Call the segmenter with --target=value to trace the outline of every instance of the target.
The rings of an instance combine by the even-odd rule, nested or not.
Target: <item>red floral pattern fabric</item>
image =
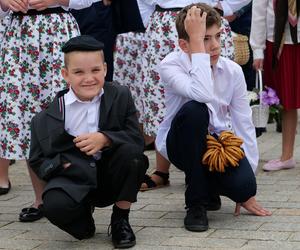
[[[0,48],[1,57],[0,68],[0,158],[21,160],[28,158],[29,154],[30,136],[30,123],[33,116],[38,112],[46,108],[53,99],[58,91],[65,88],[66,84],[62,79],[60,71],[63,65],[63,54],[60,47],[70,38],[79,35],[79,29],[75,20],[69,13],[52,14],[29,16],[15,16],[11,17],[5,27]]]

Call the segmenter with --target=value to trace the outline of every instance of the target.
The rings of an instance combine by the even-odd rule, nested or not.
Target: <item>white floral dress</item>
[[[139,123],[143,124],[143,92],[142,57],[145,50],[144,37],[144,33],[131,32],[125,33],[117,35],[114,57],[114,73],[113,80],[118,82],[122,85],[128,86],[130,90],[136,107],[138,112],[138,117]]]
[[[29,154],[30,136],[30,124],[31,120],[34,115],[47,107],[58,91],[65,88],[66,84],[63,80],[60,73],[63,63],[63,54],[61,50],[62,45],[72,37],[79,35],[79,29],[75,20],[71,14],[67,13],[57,13],[53,14],[24,16],[12,16],[9,22],[5,27],[1,45],[0,68],[0,158],[21,160],[28,158]]]

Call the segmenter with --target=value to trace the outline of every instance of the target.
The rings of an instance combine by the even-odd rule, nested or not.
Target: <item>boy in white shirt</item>
[[[160,76],[165,84],[166,112],[164,120],[159,127],[156,143],[157,149],[163,156],[168,158],[175,166],[185,172],[187,188],[185,194],[187,213],[184,222],[186,229],[192,231],[207,231],[208,225],[206,210],[212,210],[209,203],[212,198],[224,195],[236,202],[236,208],[235,213],[239,215],[241,206],[253,214],[263,216],[272,214],[257,203],[254,197],[256,193],[256,184],[254,172],[258,163],[258,152],[254,128],[251,118],[251,112],[246,95],[246,85],[241,68],[235,63],[225,58],[220,57],[220,16],[214,9],[205,4],[194,4],[186,7],[179,13],[176,23],[179,39],[179,45],[182,51],[170,53],[162,62],[160,66]],[[244,141],[243,147],[246,157],[239,161],[239,168],[227,167],[225,173],[210,172],[207,166],[202,164],[202,158],[207,148],[206,143],[206,137],[207,133],[218,135],[225,130],[231,130]],[[220,205],[214,209],[219,209]]]

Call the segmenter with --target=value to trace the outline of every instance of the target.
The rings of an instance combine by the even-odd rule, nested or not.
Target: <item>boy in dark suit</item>
[[[131,203],[136,201],[136,197],[148,165],[148,159],[143,153],[144,142],[138,127],[135,108],[129,90],[125,87],[105,82],[106,67],[103,54],[103,44],[90,36],[79,36],[69,40],[62,49],[65,54],[65,66],[62,70],[62,75],[71,88],[59,92],[47,109],[34,117],[31,124],[32,133],[29,165],[39,177],[47,182],[43,195],[43,210],[46,217],[55,225],[78,239],[84,239],[94,236],[95,228],[92,212],[94,206],[102,207],[114,204],[111,219],[112,240],[116,248],[127,248],[135,245],[135,236],[130,226],[128,218]]]

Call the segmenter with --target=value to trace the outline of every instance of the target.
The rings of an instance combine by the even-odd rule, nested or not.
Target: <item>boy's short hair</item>
[[[65,67],[67,67],[68,61],[68,54],[72,52],[94,52],[99,51],[104,63],[104,55],[103,51],[104,47],[104,44],[91,36],[87,35],[82,35],[80,36],[74,37],[67,41],[62,48],[62,52],[66,55],[64,55]]]
[[[212,7],[206,4],[202,3],[198,3],[196,4],[191,4],[183,8],[178,14],[176,20],[176,31],[177,29],[179,39],[189,40],[189,37],[185,29],[185,27],[184,23],[187,13],[187,12],[191,7],[195,6],[199,8],[203,11],[207,13],[206,22],[206,28],[209,28],[216,24],[217,26],[221,27],[221,17],[219,13]]]

